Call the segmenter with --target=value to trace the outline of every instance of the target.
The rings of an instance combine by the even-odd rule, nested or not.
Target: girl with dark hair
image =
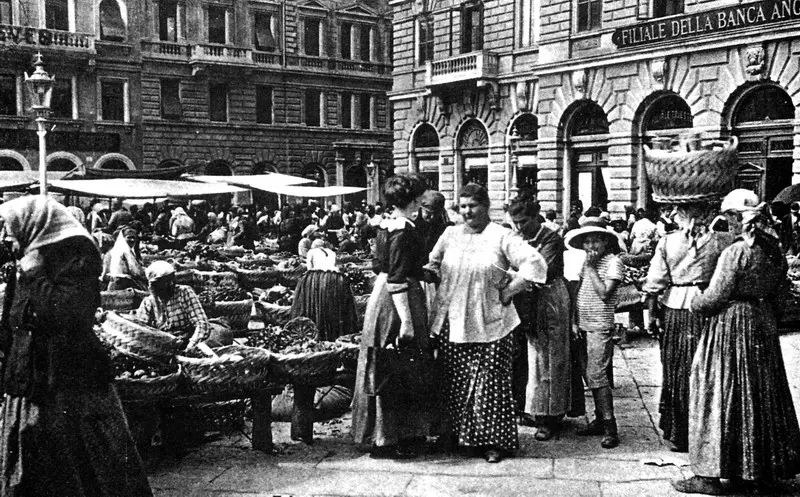
[[[378,275],[366,309],[357,373],[353,410],[352,431],[356,444],[371,444],[372,457],[406,458],[415,456],[428,433],[435,414],[436,399],[416,396],[400,387],[397,382],[382,376],[387,364],[381,363],[384,350],[390,348],[409,348],[430,353],[425,295],[420,284],[423,276],[424,243],[412,220],[419,208],[420,198],[426,187],[419,176],[411,174],[400,174],[387,179],[384,189],[385,199],[394,209],[392,218],[385,220],[378,226],[373,266]]]

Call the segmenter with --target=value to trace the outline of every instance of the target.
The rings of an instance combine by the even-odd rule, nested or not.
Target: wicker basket
[[[237,274],[232,272],[200,271],[194,271],[194,282],[195,286],[206,286],[215,288],[224,287],[238,287],[239,283]]]
[[[258,288],[269,288],[279,284],[281,277],[281,273],[276,269],[250,270],[240,269],[238,272],[239,282],[240,286],[247,289]]]
[[[209,314],[209,317],[222,317],[226,318],[230,324],[231,328],[236,330],[247,329],[251,314],[253,305],[253,299],[246,300],[226,302],[228,301],[221,301],[214,303],[212,310]]]
[[[125,290],[101,291],[101,307],[106,310],[129,311],[137,308],[141,302],[149,293],[141,290],[137,290],[130,288]]]
[[[692,145],[688,150],[682,142],[679,150],[661,150],[645,147],[646,169],[648,180],[653,190],[653,200],[662,203],[685,203],[717,200],[721,194],[730,190],[737,167],[737,150],[738,140],[734,135],[729,142],[714,141],[701,148],[699,139],[688,139]]]
[[[341,344],[338,349],[300,354],[273,354],[270,363],[270,372],[275,380],[302,386],[326,386],[334,383],[337,373],[346,370],[355,371],[358,356],[359,346]]]
[[[182,371],[180,365],[177,370],[173,373],[152,378],[115,378],[115,386],[120,396],[125,399],[142,399],[173,394],[179,388],[182,377]]]
[[[617,304],[614,312],[627,312],[641,308],[642,302],[642,293],[632,284],[628,284],[626,285],[621,285],[617,290]]]
[[[234,393],[254,391],[264,386],[269,376],[269,366],[272,354],[262,349],[237,345],[232,345],[215,349],[219,357],[192,358],[178,355],[177,359],[182,368],[190,391],[197,393]],[[236,359],[230,356],[236,355],[241,357]]]
[[[179,349],[179,342],[174,336],[138,322],[133,321],[108,310],[100,317],[101,323],[100,330],[101,338],[123,354],[138,359],[151,362],[169,362],[176,354]]]
[[[291,306],[284,306],[258,301],[257,306],[262,310],[264,323],[279,326],[283,326],[293,318],[291,311]]]
[[[295,267],[283,269],[278,269],[279,275],[279,284],[290,288],[294,288],[297,284],[302,276],[306,273],[307,269],[305,265],[300,265]]]

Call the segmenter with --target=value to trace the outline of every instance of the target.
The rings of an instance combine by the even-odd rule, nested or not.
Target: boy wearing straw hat
[[[615,233],[608,231],[602,218],[585,218],[580,228],[569,232],[565,240],[566,245],[586,251],[586,258],[581,274],[581,280],[576,301],[577,333],[581,339],[585,336],[587,347],[584,375],[584,380],[592,391],[595,407],[596,418],[576,433],[581,436],[602,435],[601,447],[609,449],[619,446],[617,426],[614,414],[612,389],[612,373],[614,314],[617,300],[616,291],[624,276],[624,266],[616,254],[619,250],[618,238]]]

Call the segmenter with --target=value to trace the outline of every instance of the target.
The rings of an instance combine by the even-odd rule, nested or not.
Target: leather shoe
[[[521,426],[531,427],[535,427],[535,420],[529,413],[523,413],[517,416],[517,424]]]
[[[534,436],[535,439],[539,441],[546,441],[552,438],[553,434],[553,431],[551,427],[547,425],[543,425],[538,427],[537,431]]]
[[[576,434],[580,436],[595,436],[604,434],[604,428],[602,419],[596,418],[589,423],[583,428],[576,431]]]
[[[726,493],[719,480],[715,478],[706,478],[698,476],[694,476],[688,479],[675,481],[672,482],[672,486],[678,491],[682,493],[694,493],[710,495],[725,495]]]
[[[503,457],[500,451],[495,449],[489,449],[484,452],[484,456],[485,460],[489,463],[499,463],[503,458]]]

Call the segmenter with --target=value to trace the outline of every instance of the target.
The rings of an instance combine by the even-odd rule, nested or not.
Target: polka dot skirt
[[[512,393],[512,357],[514,345],[511,333],[502,339],[489,343],[453,343],[448,340],[443,340],[441,351],[443,358],[445,373],[445,399],[453,432],[458,438],[459,446],[484,446],[491,445],[501,449],[510,451],[517,450],[519,446],[517,428],[514,417],[514,405]]]

